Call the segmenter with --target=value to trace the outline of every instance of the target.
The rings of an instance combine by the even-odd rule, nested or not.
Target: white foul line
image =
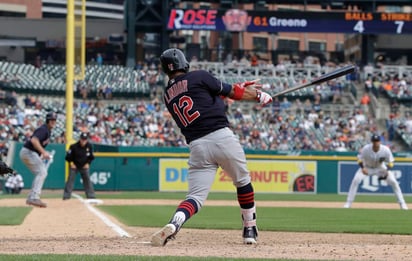
[[[131,237],[129,234],[120,227],[108,219],[105,215],[95,208],[90,204],[86,201],[80,196],[74,193],[71,195],[76,198],[86,205],[86,207],[94,214],[99,218],[109,227],[115,231],[119,236],[124,237]]]

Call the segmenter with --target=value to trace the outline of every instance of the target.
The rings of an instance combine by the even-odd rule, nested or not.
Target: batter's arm
[[[272,97],[268,94],[264,92],[263,93],[260,89],[263,85],[256,83],[260,80],[254,80],[252,81],[248,81],[240,83],[236,83],[232,85],[232,88],[228,96],[233,99],[236,100],[248,100],[253,101],[253,100],[257,101],[263,105],[265,105],[271,102],[272,102]]]
[[[31,142],[36,151],[38,151],[41,155],[42,158],[46,159],[50,159],[50,155],[49,154],[41,145],[39,139],[35,136],[34,135],[31,139]]]

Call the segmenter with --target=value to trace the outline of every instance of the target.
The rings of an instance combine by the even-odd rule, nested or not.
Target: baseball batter
[[[201,70],[189,72],[189,64],[181,50],[173,48],[164,51],[160,57],[161,64],[164,72],[168,75],[169,81],[164,94],[164,101],[168,109],[185,138],[190,150],[188,177],[188,192],[185,200],[180,203],[168,224],[151,236],[151,242],[153,246],[164,246],[169,240],[173,239],[184,223],[200,210],[207,197],[219,166],[232,178],[234,185],[237,189],[237,196],[240,207],[243,224],[243,243],[248,244],[256,244],[258,233],[256,222],[256,212],[253,188],[248,170],[246,166],[246,158],[238,139],[231,130],[225,111],[225,106],[221,97],[229,97],[235,100],[254,100],[265,106],[273,100],[270,95],[259,90],[260,85],[253,81],[244,82],[231,85],[222,82],[206,71]]]
[[[35,177],[34,177],[31,190],[25,204],[43,208],[47,207],[47,204],[41,201],[40,197],[43,185],[48,173],[45,163],[42,161],[51,159],[51,155],[44,149],[50,142],[51,131],[56,125],[57,115],[54,113],[48,113],[46,116],[46,123],[37,128],[34,132],[30,139],[25,142],[20,152],[20,157],[23,162],[30,170]]]
[[[385,180],[392,188],[400,205],[400,209],[406,210],[408,209],[403,196],[399,185],[394,175],[390,170],[394,165],[394,158],[390,149],[386,146],[380,143],[380,135],[374,134],[371,138],[371,143],[366,145],[362,148],[358,157],[358,163],[360,167],[353,178],[344,208],[350,208],[355,198],[359,185],[366,176],[378,175],[380,180]]]

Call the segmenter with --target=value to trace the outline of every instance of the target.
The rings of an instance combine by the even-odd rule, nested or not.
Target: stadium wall
[[[356,163],[356,154],[348,152],[290,152],[286,153],[270,151],[246,151],[248,165],[256,193],[270,193],[343,194],[347,193],[351,181],[358,167]],[[187,179],[189,151],[185,148],[135,147],[123,147],[95,145],[95,160],[91,166],[91,179],[97,191],[125,191],[129,190],[148,191],[187,191]],[[46,148],[50,151],[55,150],[55,155],[53,161],[49,168],[48,175],[43,189],[63,189],[65,180],[65,144],[51,144]],[[409,154],[395,155],[397,163],[394,168],[395,174],[405,194],[412,194],[412,164]],[[8,162],[23,176],[26,188],[30,188],[33,176],[21,161],[18,155],[23,143],[12,143],[9,153]],[[364,194],[381,194],[392,193],[390,186],[374,177],[367,177],[360,186],[359,193]],[[211,191],[218,192],[233,192],[234,188],[230,179],[223,170],[219,168]],[[80,178],[78,174],[75,185],[75,189],[83,189]]]
[[[25,37],[32,37],[41,42],[51,40],[66,40],[66,19],[51,18],[35,19],[25,19],[10,17],[0,17],[0,31],[2,36]],[[123,34],[124,26],[122,20],[94,19],[87,19],[86,24],[87,24],[86,37],[97,37],[106,38],[110,36],[110,34]]]

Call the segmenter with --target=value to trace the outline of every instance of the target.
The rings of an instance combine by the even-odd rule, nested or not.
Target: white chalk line
[[[116,232],[120,237],[131,237],[127,232],[120,227],[114,223],[101,212],[94,207],[86,201],[80,196],[74,193],[71,195],[76,198],[84,204],[89,210],[90,211],[103,221],[106,225]],[[145,242],[140,242],[143,243],[147,243]]]

